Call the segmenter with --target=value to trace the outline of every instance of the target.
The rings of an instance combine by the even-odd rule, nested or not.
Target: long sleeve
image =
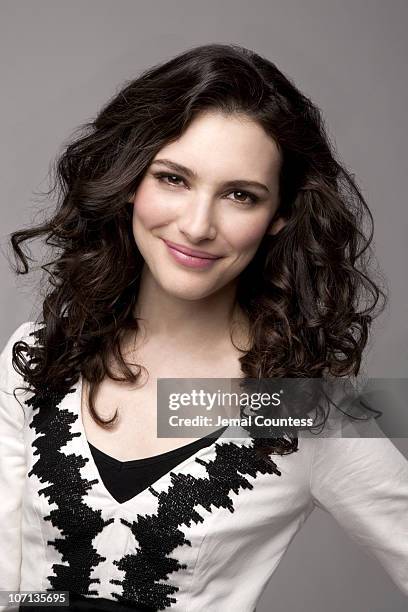
[[[408,461],[372,420],[370,427],[373,437],[347,437],[339,438],[329,437],[316,439],[315,453],[311,471],[311,490],[315,505],[329,512],[344,529],[352,539],[361,545],[380,562],[395,584],[408,596]]]
[[[22,379],[14,369],[12,365],[12,348],[14,343],[25,335],[30,326],[30,322],[26,322],[16,329],[7,342],[0,356],[0,500],[0,590],[18,590],[20,586],[21,544],[21,513],[22,499],[26,470],[23,432],[24,424],[24,411],[17,399],[13,395],[13,389],[20,384]]]

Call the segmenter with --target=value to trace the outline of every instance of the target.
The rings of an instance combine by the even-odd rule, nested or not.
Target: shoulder
[[[5,343],[3,343],[3,347],[6,347],[11,344],[21,339],[29,339],[30,333],[40,326],[34,321],[30,320],[31,321],[26,321],[22,323],[9,334]]]
[[[18,326],[8,337],[2,348],[0,355],[0,389],[3,391],[10,391],[15,384],[21,384],[22,380],[21,375],[14,369],[12,361],[13,355],[13,348],[16,343],[20,341],[26,342],[29,346],[35,344],[35,337],[34,332],[41,326],[33,321],[25,321]]]

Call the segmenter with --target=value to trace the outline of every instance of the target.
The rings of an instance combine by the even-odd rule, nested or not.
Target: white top
[[[299,450],[289,455],[270,455],[273,463],[269,466],[254,455],[252,437],[228,438],[225,431],[214,443],[198,451],[130,500],[120,503],[111,496],[101,480],[87,441],[81,416],[81,380],[63,397],[17,392],[21,405],[13,395],[13,388],[25,383],[11,366],[12,345],[20,338],[33,343],[34,322],[25,322],[13,333],[0,356],[0,590],[65,590],[89,596],[149,605],[154,609],[186,612],[253,611],[267,583],[294,537],[316,506],[328,511],[354,540],[368,549],[380,562],[396,585],[408,596],[408,462],[388,438],[299,438]],[[39,408],[46,401],[52,413],[45,423]]]

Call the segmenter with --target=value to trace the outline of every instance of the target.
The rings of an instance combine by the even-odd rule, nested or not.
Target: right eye
[[[174,178],[175,180],[176,181],[184,181],[183,177],[180,176],[175,174],[163,173],[156,173],[154,176],[160,181],[170,185],[177,186],[181,183],[173,182]],[[170,182],[165,179],[171,179]]]

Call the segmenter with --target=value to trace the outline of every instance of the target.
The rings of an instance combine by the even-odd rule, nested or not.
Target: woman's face
[[[168,144],[159,151],[143,177],[133,199],[133,231],[135,240],[147,266],[147,272],[163,291],[179,298],[193,300],[204,298],[226,287],[236,280],[254,256],[265,233],[277,233],[284,223],[280,218],[271,223],[278,206],[278,186],[281,157],[275,143],[256,122],[242,115],[225,115],[207,112],[198,116],[179,139]],[[185,250],[190,249],[218,257],[213,259],[185,256],[167,243]]]

